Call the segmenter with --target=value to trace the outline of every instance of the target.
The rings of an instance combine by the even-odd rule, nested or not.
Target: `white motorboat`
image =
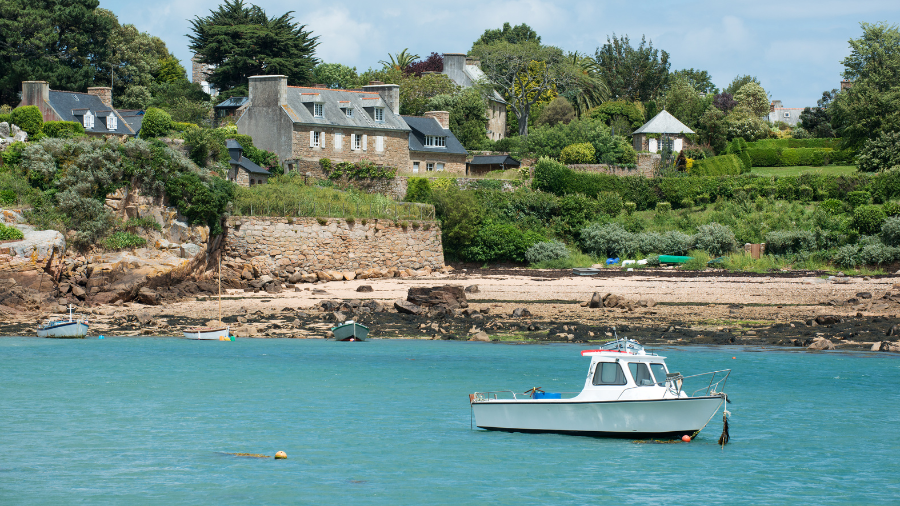
[[[642,349],[636,350],[582,350],[582,356],[590,357],[591,361],[584,387],[580,393],[545,393],[538,387],[526,391],[524,395],[509,391],[477,392],[469,396],[475,424],[478,428],[514,432],[544,432],[596,436],[637,438],[654,437],[660,438],[694,436],[705,427],[726,401],[724,390],[730,369],[689,376],[669,372],[664,357],[647,353]],[[689,394],[683,387],[687,379],[696,384],[697,389]]]
[[[69,314],[68,319],[57,320],[53,320],[40,324],[37,328],[37,336],[47,338],[85,338],[88,330],[88,321],[82,316],[73,314],[74,306],[68,305]]]
[[[190,327],[183,330],[184,337],[187,339],[200,340],[212,340],[225,341],[234,340],[232,336],[230,336],[230,328],[227,326],[223,327]]]

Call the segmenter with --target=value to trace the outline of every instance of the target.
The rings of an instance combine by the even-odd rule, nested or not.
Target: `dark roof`
[[[122,119],[124,119],[135,133],[136,136],[142,127],[142,123],[145,111],[141,110],[125,110],[119,109],[117,111]]]
[[[495,155],[491,156],[483,155],[479,155],[473,157],[473,158],[469,165],[498,165],[513,166],[517,167],[522,164],[517,160],[508,155]]]
[[[226,142],[226,149],[243,149],[241,145],[234,139],[227,139]]]
[[[409,137],[409,151],[457,154],[469,154],[449,129],[444,129],[436,119],[431,117],[401,116],[411,130]],[[445,147],[426,147],[424,144],[425,140],[425,136],[433,136],[446,137]]]
[[[216,109],[229,109],[233,108],[235,109],[240,107],[249,101],[249,97],[242,97],[236,96],[227,99],[213,107]]]
[[[241,158],[237,161],[232,161],[231,163],[239,166],[245,169],[251,173],[260,174],[271,175],[268,170],[259,166],[245,157],[241,156]]]
[[[409,127],[404,122],[401,117],[392,111],[377,92],[305,87],[288,86],[285,99],[286,103],[281,106],[293,122],[308,125],[334,126],[358,128],[408,131]],[[374,121],[374,111],[376,107],[383,108],[384,121]],[[322,117],[314,117],[314,106],[317,102],[322,105]],[[351,118],[346,115],[347,108],[353,111]]]
[[[94,127],[84,130],[90,133],[104,133],[122,135],[135,135],[136,131],[130,127],[130,123],[114,110],[107,106],[96,96],[84,93],[49,90],[49,104],[64,121],[75,121],[83,124],[84,111],[90,111],[92,115],[97,116],[94,122]],[[104,112],[117,117],[116,128],[112,130],[107,128],[106,121],[100,118]]]

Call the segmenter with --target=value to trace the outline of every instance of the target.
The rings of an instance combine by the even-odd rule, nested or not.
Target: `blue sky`
[[[449,0],[441,3],[405,0],[378,2],[354,0],[307,1],[259,0],[255,2],[271,16],[294,10],[294,17],[321,39],[316,55],[324,61],[355,66],[358,71],[380,67],[378,61],[405,48],[418,55],[468,51],[473,41],[487,28],[498,28],[507,21],[514,25],[525,22],[537,31],[544,43],[558,46],[566,50],[592,54],[612,33],[629,35],[633,42],[645,35],[659,48],[670,52],[671,69],[695,68],[709,71],[716,85],[723,88],[738,74],[756,75],[772,98],[782,100],[785,107],[814,106],[822,91],[840,86],[841,60],[850,53],[847,41],[862,34],[858,23],[900,20],[900,2],[875,0],[825,0],[730,2],[706,0],[633,1]],[[189,68],[190,54],[187,48],[190,18],[207,15],[222,2],[218,0],[158,0],[152,3],[127,0],[101,0],[101,7],[114,11],[123,25],[129,23],[164,40],[171,51]]]

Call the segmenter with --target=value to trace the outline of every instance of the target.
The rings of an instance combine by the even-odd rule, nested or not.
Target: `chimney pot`
[[[449,129],[449,117],[450,113],[447,111],[429,111],[424,113],[424,117],[427,117],[436,119],[443,129]]]
[[[112,87],[89,87],[87,90],[88,94],[96,96],[100,99],[103,104],[111,109],[113,108],[112,101]]]

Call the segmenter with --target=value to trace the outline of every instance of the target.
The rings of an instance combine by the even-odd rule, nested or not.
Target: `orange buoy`
[[[683,442],[689,442],[691,441],[691,437],[687,435],[685,435],[681,438]]]
[[[736,357],[731,357],[734,359],[736,359]]]

